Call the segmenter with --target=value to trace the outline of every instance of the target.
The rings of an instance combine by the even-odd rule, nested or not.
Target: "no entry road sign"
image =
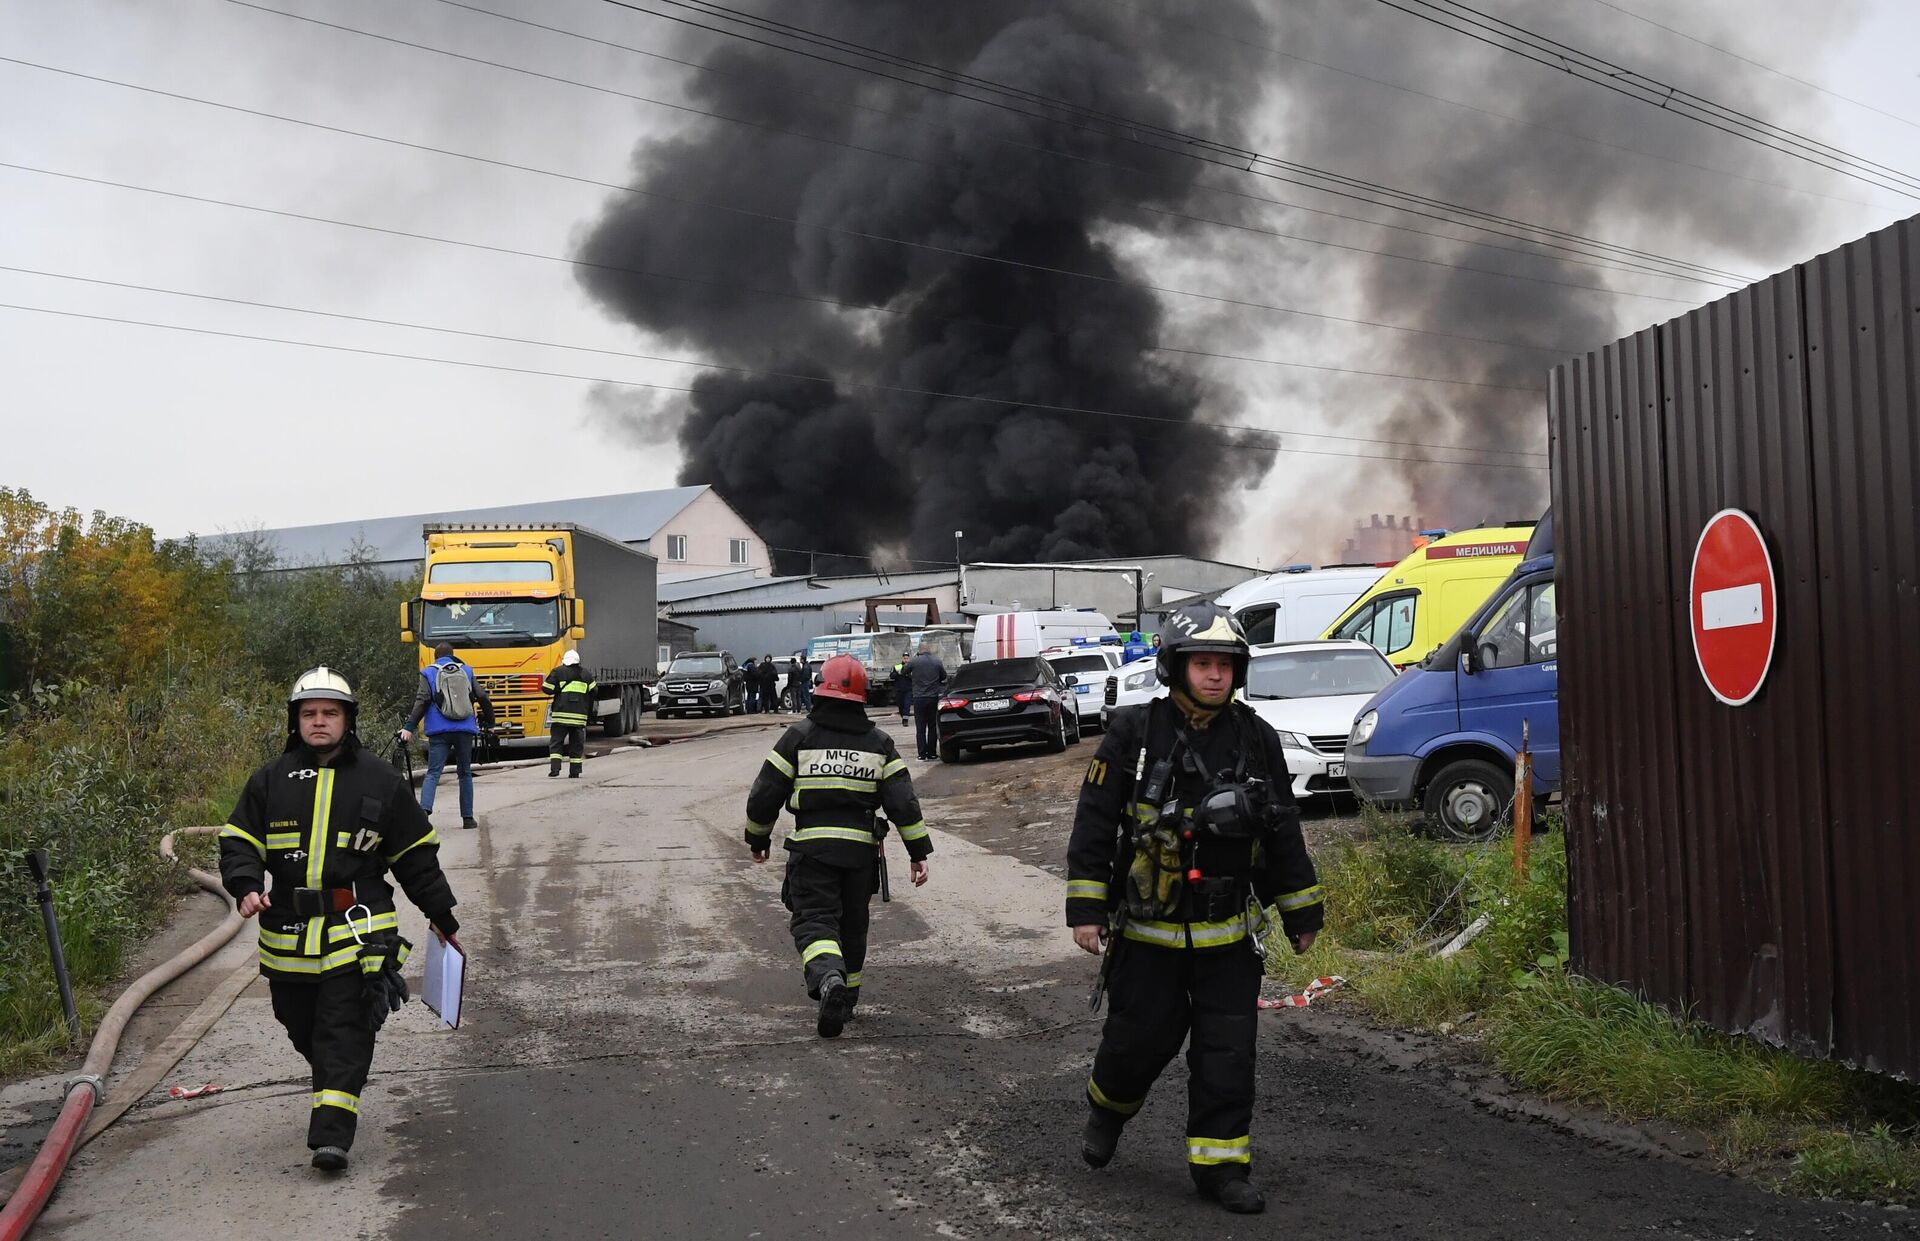
[[[1705,683],[1720,702],[1736,707],[1751,702],[1766,680],[1775,644],[1778,616],[1775,576],[1764,539],[1755,523],[1746,513],[1727,508],[1709,519],[1697,543],[1691,573],[1690,602],[1691,631],[1696,659]]]

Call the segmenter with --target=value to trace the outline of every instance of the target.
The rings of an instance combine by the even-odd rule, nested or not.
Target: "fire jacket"
[[[795,824],[785,837],[785,848],[843,868],[871,865],[884,830],[876,825],[876,811],[883,810],[897,829],[911,859],[918,862],[931,855],[932,845],[906,765],[889,736],[870,722],[860,704],[834,699],[818,699],[805,719],[787,728],[765,759],[748,795],[745,840],[757,852],[768,850],[782,804],[794,814]]]
[[[549,724],[583,726],[588,724],[592,718],[593,696],[597,684],[589,672],[581,666],[563,664],[551,671],[542,682],[544,691],[553,696],[553,701],[548,716]]]
[[[399,925],[389,874],[442,933],[457,933],[454,896],[438,861],[438,837],[403,777],[389,764],[365,751],[351,735],[331,766],[321,766],[311,749],[295,741],[286,752],[260,767],[246,783],[230,819],[219,834],[222,883],[235,900],[265,890],[271,903],[259,913],[259,957],[263,974],[274,979],[309,979],[357,968],[361,949],[353,933],[389,944]],[[349,889],[356,908],[303,918],[295,915],[295,889]]]
[[[1248,842],[1208,842],[1194,857],[1203,874],[1236,880],[1238,895],[1220,903],[1237,908],[1212,910],[1213,916],[1171,922],[1129,918],[1121,932],[1125,938],[1166,947],[1216,948],[1245,940],[1249,931],[1244,894],[1251,892],[1261,908],[1276,907],[1289,937],[1321,929],[1324,897],[1301,833],[1283,752],[1276,732],[1243,703],[1235,701],[1204,730],[1185,729],[1201,769],[1215,777],[1242,767],[1267,781],[1272,794],[1296,811],[1265,839]],[[1067,925],[1106,925],[1124,895],[1136,837],[1155,821],[1161,809],[1140,799],[1137,785],[1159,760],[1174,753],[1181,723],[1178,708],[1165,699],[1116,712],[1083,781],[1068,848]],[[1179,764],[1160,805],[1191,805],[1213,780],[1181,774]]]

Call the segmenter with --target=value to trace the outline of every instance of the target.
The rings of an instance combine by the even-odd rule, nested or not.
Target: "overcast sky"
[[[170,536],[673,485],[675,452],[620,434],[590,400],[596,378],[681,386],[689,369],[583,350],[663,352],[589,302],[563,259],[610,194],[604,187],[483,164],[0,62],[0,160],[69,176],[0,168],[0,266],[580,347],[560,350],[0,270],[0,303],[69,312],[69,317],[0,308],[0,480],[52,503],[131,516]],[[225,0],[0,0],[0,56],[604,182],[624,183],[636,141],[680,124],[669,108],[343,32]],[[1919,5],[1910,0],[1853,0],[1836,8],[1794,0],[1559,0],[1552,34],[1587,48],[1660,46],[1692,91],[1772,102],[1768,118],[1920,175]],[[680,98],[681,68],[426,0],[260,0],[266,6],[664,102]],[[1920,206],[1728,139],[1715,165],[1796,188],[1806,225],[1760,243],[1730,222],[1710,253],[1688,241],[1685,257],[1762,275],[1916,211]],[[1334,479],[1344,507],[1325,521],[1395,509],[1396,494],[1366,491],[1367,467],[1348,458],[1284,456],[1221,553],[1270,564],[1289,553],[1274,532],[1310,477]],[[1395,83],[1456,104],[1363,86],[1443,145],[1448,127],[1494,125],[1505,94],[1471,55],[1452,73],[1444,48],[1426,59],[1427,79]],[[1240,419],[1341,432],[1352,389],[1312,387],[1214,372],[1209,382],[1235,386]],[[679,40],[656,21],[591,0],[475,0],[475,4],[659,51]],[[1122,239],[1156,283],[1225,291],[1261,277],[1239,245],[1214,253],[1166,253],[1144,237]],[[1305,52],[1332,65],[1361,69],[1380,40],[1445,39],[1382,6],[1350,0],[1351,22]],[[1289,118],[1331,70],[1276,59],[1274,97],[1253,101],[1262,149],[1289,153]],[[1244,327],[1268,355],[1364,360],[1367,349],[1350,332]],[[1674,178],[1675,189],[1765,213],[1774,190],[1652,160],[1643,175]],[[473,243],[463,247],[82,182],[78,176]],[[1626,9],[1907,119],[1893,120],[1639,22]],[[1670,118],[1648,111],[1627,130],[1598,108],[1605,142],[1657,151]],[[1685,304],[1626,299],[1611,307],[1616,335],[1681,312]],[[1335,258],[1272,249],[1272,271],[1340,283]],[[1658,220],[1634,219],[1606,235],[1665,253]],[[1323,162],[1392,181],[1361,149],[1313,153]],[[347,352],[354,349],[564,373],[566,379]],[[339,346],[329,350],[70,316],[82,315]],[[1539,6],[1488,0],[1485,7],[1521,19]]]

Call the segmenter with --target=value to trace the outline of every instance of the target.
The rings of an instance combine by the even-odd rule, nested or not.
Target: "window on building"
[[[730,565],[745,565],[749,563],[749,540],[743,539],[730,539]]]
[[[688,558],[687,536],[681,535],[667,535],[667,560],[671,562],[685,562]]]

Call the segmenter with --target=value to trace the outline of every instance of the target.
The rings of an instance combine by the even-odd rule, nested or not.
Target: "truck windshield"
[[[667,676],[685,676],[689,675],[708,676],[721,675],[725,670],[724,661],[719,655],[676,658],[668,669]]]
[[[557,602],[552,600],[504,599],[500,600],[474,600],[430,601],[426,603],[421,637],[426,644],[446,640],[458,646],[487,647],[549,644],[560,636]]]
[[[1372,694],[1393,680],[1393,667],[1376,653],[1356,650],[1317,650],[1256,655],[1250,662],[1247,691],[1248,699],[1283,699]]]
[[[551,563],[540,561],[517,561],[471,561],[439,562],[429,565],[428,582],[437,584],[486,582],[491,583],[510,583],[544,581],[553,581],[554,569]]]

